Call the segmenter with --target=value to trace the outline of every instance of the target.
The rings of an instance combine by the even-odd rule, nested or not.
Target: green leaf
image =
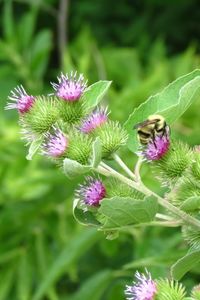
[[[22,300],[26,300],[30,299],[31,292],[32,288],[32,277],[31,262],[26,251],[24,251],[21,256],[20,260],[19,261],[18,271],[17,282],[17,299]]]
[[[105,94],[109,88],[111,84],[111,81],[106,81],[101,80],[93,84],[86,89],[84,93],[83,98],[88,109],[91,109],[95,107],[102,99]]]
[[[84,211],[78,207],[79,203],[79,199],[74,199],[73,204],[73,213],[74,217],[77,221],[79,223],[83,225],[90,225],[97,226],[101,224],[96,220],[96,219],[93,213],[89,211]]]
[[[33,37],[34,32],[36,23],[37,9],[37,5],[36,5],[32,7],[31,6],[30,11],[21,16],[20,21],[18,27],[18,40],[22,49],[26,49],[31,41],[31,40]]]
[[[147,119],[149,115],[154,114],[159,114],[163,115],[166,119],[167,123],[170,124],[182,115],[192,103],[195,99],[200,90],[200,70],[196,70],[192,72],[179,78],[170,84],[163,90],[159,93],[155,95],[148,98],[146,102],[142,103],[139,107],[134,110],[125,124],[125,128],[126,128],[129,134],[128,146],[130,150],[134,152],[137,151],[139,144],[137,138],[137,131],[133,129],[134,125]]]
[[[10,0],[6,0],[8,1],[4,1],[4,12],[2,13],[3,25],[4,35],[6,39],[6,40],[11,41],[15,36],[15,27],[13,13],[12,1]]]
[[[136,200],[132,198],[128,197],[114,197],[110,199],[105,199],[101,201],[101,205],[99,211],[103,216],[104,223],[102,227],[104,229],[116,229],[125,226],[132,225],[140,223],[144,223],[152,221],[154,218],[158,208],[157,205],[157,201],[155,197],[151,196],[146,198],[143,200]]]
[[[89,166],[83,165],[78,162],[77,161],[66,158],[65,157],[63,164],[64,170],[64,174],[70,179],[72,178],[88,172],[90,169],[91,171],[91,166]]]
[[[15,277],[15,268],[12,267],[12,269],[8,269],[5,271],[1,270],[1,276],[3,279],[0,283],[0,300],[2,300],[9,299],[9,295],[10,291],[11,290],[14,283]]]
[[[200,208],[200,196],[193,196],[184,201],[182,205],[181,204],[181,209],[187,212],[196,210]]]
[[[32,142],[30,146],[29,147],[28,153],[26,157],[27,160],[32,160],[32,157],[36,154],[40,147],[44,139],[44,137],[40,136],[42,137],[40,137],[37,139],[33,141]]]
[[[83,284],[77,292],[71,297],[70,297],[66,299],[73,300],[81,300],[86,299],[99,300],[101,299],[104,292],[108,285],[113,279],[113,272],[109,270],[104,270],[99,272],[84,282]]]
[[[171,269],[171,273],[174,279],[179,280],[198,263],[200,262],[200,250],[198,250],[190,252],[180,259],[173,265]]]
[[[101,160],[102,156],[102,147],[101,142],[99,137],[98,136],[94,142],[93,141],[92,149],[92,153],[91,166],[95,168],[98,166]]]
[[[36,300],[43,299],[44,294],[48,293],[48,289],[52,286],[61,275],[67,272],[68,268],[82,256],[99,238],[100,236],[95,229],[88,228],[84,232],[82,231],[73,238],[69,244],[68,242],[66,246],[53,262],[53,264],[49,266],[48,271],[45,276],[32,298],[32,300]]]

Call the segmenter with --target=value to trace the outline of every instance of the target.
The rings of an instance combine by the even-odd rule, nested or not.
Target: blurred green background
[[[72,215],[73,190],[81,179],[70,181],[50,162],[38,156],[31,161],[26,160],[27,149],[20,137],[17,112],[3,110],[11,89],[19,84],[23,84],[26,90],[34,95],[52,91],[49,82],[55,80],[60,71],[67,72],[73,69],[84,73],[90,84],[101,79],[114,80],[105,101],[111,109],[111,118],[124,122],[133,108],[142,102],[153,93],[157,92],[174,79],[200,66],[200,31],[199,22],[200,16],[199,1],[191,0],[145,0],[95,0],[0,0],[1,13],[0,24],[0,105],[1,109],[0,128],[0,270],[0,300],[66,300],[85,300],[89,298],[95,300],[125,300],[124,291],[125,284],[129,284],[136,269],[143,270],[145,266],[156,277],[169,275],[169,266],[187,251],[187,246],[182,240],[179,229],[153,228],[139,228],[124,232],[115,240],[107,240],[105,235],[92,228],[86,228],[77,224]],[[200,144],[199,125],[199,99],[172,128],[177,136],[191,145]],[[188,290],[200,281],[200,270],[195,269],[190,273],[182,279]],[[159,191],[159,185],[153,180],[147,165],[142,170],[146,183],[153,189]],[[132,169],[136,157],[130,152],[123,151],[122,155]]]

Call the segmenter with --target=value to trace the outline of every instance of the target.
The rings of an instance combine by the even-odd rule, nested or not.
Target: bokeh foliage
[[[133,108],[147,99],[150,94],[155,93],[177,77],[191,71],[200,65],[200,57],[197,53],[198,46],[192,44],[198,37],[198,32],[192,29],[188,20],[183,26],[182,17],[171,22],[172,14],[178,11],[181,17],[189,8],[197,14],[195,7],[197,1],[176,1],[172,4],[170,0],[164,4],[156,0],[147,1],[146,7],[152,8],[149,13],[142,11],[145,6],[136,1],[135,5],[130,1],[120,1],[116,11],[113,15],[113,1],[99,1],[95,6],[93,1],[70,1],[69,40],[61,61],[58,56],[56,19],[59,8],[58,1],[17,1],[5,0],[0,3],[2,11],[0,47],[0,94],[1,100],[0,139],[0,179],[1,183],[0,200],[0,273],[2,279],[0,285],[0,300],[72,299],[119,300],[124,299],[123,290],[126,283],[131,280],[134,269],[148,267],[155,276],[167,275],[169,265],[187,251],[178,230],[158,228],[135,228],[127,233],[121,233],[118,239],[110,241],[105,239],[104,235],[90,228],[80,227],[72,217],[72,204],[73,190],[81,179],[70,181],[52,164],[38,156],[30,162],[25,159],[27,150],[20,138],[16,112],[3,110],[10,90],[18,84],[22,83],[28,91],[34,94],[50,92],[49,81],[53,81],[61,69],[67,71],[74,69],[84,73],[91,83],[97,80],[104,79],[113,81],[111,88],[105,100],[111,111],[111,118],[125,122]],[[199,110],[200,100],[195,103],[171,129],[184,140],[193,145],[200,143],[199,132]],[[163,6],[164,21],[171,26],[155,26],[161,22],[161,17],[157,18],[151,30],[147,25],[156,17],[156,10]],[[189,288],[200,279],[198,266],[184,281]],[[148,166],[142,169],[147,184],[155,190],[159,190],[158,184],[148,174]],[[135,165],[133,155],[129,152],[121,152],[129,166]],[[126,18],[129,30],[123,30],[122,22]],[[110,20],[111,15],[114,20],[108,30],[106,21]],[[137,14],[139,8],[143,17]],[[131,13],[130,6],[135,14]]]

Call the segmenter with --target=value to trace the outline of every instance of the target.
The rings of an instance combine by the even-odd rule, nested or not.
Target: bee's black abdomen
[[[139,137],[140,136],[144,138],[150,138],[151,136],[151,134],[149,133],[143,132],[142,130],[138,130]]]

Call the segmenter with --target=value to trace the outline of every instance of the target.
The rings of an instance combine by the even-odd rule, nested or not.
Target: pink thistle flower
[[[8,105],[4,108],[7,109],[17,109],[21,114],[26,113],[28,112],[33,105],[35,100],[36,99],[32,96],[27,94],[27,93],[23,87],[22,85],[17,87],[12,91],[11,92],[11,96],[10,96],[7,98],[13,101],[13,102],[6,104]]]
[[[83,121],[81,125],[80,130],[81,131],[84,133],[89,133],[94,130],[98,127],[99,127],[107,121],[108,117],[107,109],[101,109],[103,108],[99,109],[98,109],[93,112],[84,120]]]
[[[47,133],[46,136],[46,140],[43,144],[43,149],[42,153],[48,156],[55,157],[55,158],[58,157],[62,156],[65,152],[68,146],[68,140],[61,130],[57,128],[53,128],[55,132],[51,133]]]
[[[168,135],[165,135],[161,136],[156,136],[154,140],[148,143],[147,147],[142,152],[143,156],[148,160],[150,161],[157,160],[161,159],[166,153],[169,149],[170,143],[169,137]]]
[[[81,199],[81,205],[96,206],[94,207],[99,206],[100,201],[104,198],[105,198],[106,192],[106,191],[105,187],[100,179],[89,177],[87,177],[86,182],[82,185],[80,185],[80,187],[76,192],[77,196]]]
[[[64,100],[71,102],[79,100],[79,99],[83,93],[87,85],[88,84],[84,81],[84,77],[81,73],[78,78],[76,71],[75,73],[71,72],[70,75],[61,73],[60,77],[57,77],[58,81],[58,83],[51,83],[53,87],[56,92],[56,95]]]
[[[137,283],[133,281],[133,285],[129,286],[130,285],[126,285],[125,295],[127,295],[127,300],[153,300],[156,293],[157,292],[156,283],[152,280],[151,275],[146,269],[146,274],[141,274],[137,271],[135,274],[136,280],[137,278]]]

